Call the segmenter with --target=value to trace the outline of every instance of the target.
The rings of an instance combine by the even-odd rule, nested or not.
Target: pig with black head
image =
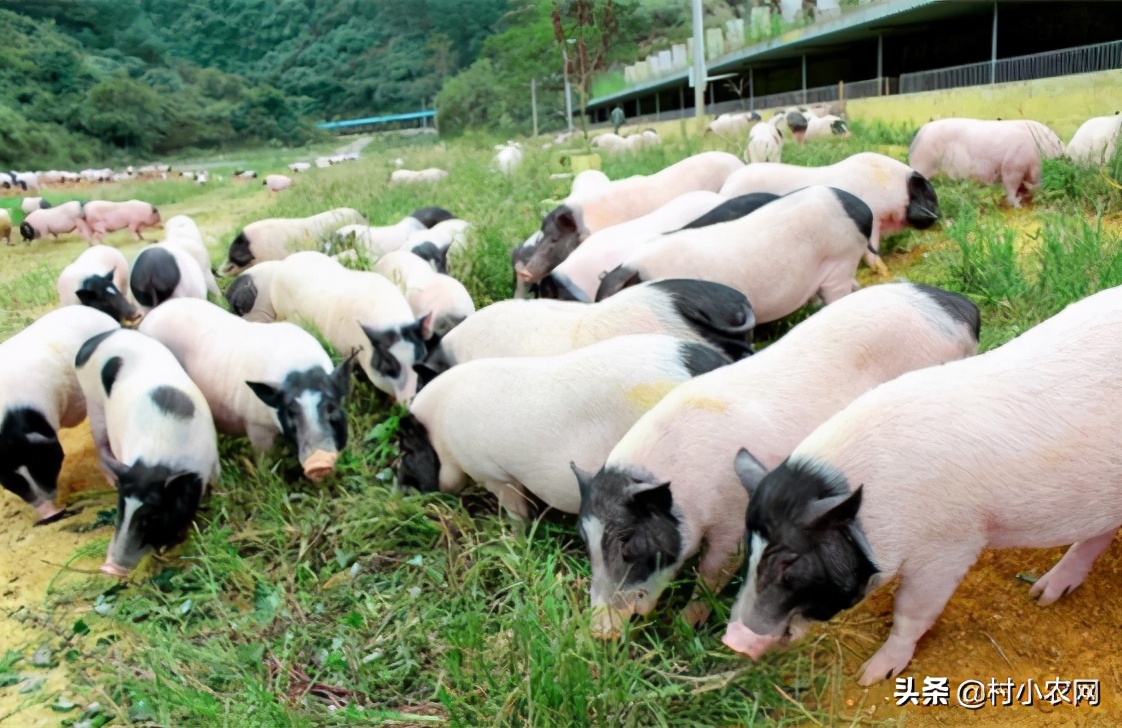
[[[689,558],[705,549],[698,568],[701,585],[718,592],[732,575],[744,537],[744,514],[748,499],[732,466],[739,448],[747,446],[761,472],[776,467],[813,429],[865,392],[908,371],[966,357],[977,351],[978,310],[967,298],[939,289],[903,283],[874,286],[857,292],[821,310],[753,357],[682,384],[641,417],[614,447],[597,473],[576,471],[581,491],[581,525],[592,563],[593,632],[599,636],[614,636],[626,618],[653,610],[662,591]],[[682,615],[691,625],[707,618],[710,608],[697,595]]]
[[[141,318],[141,313],[129,299],[129,265],[123,254],[115,248],[103,245],[96,245],[86,249],[75,261],[62,270],[56,285],[61,306],[84,305],[100,311],[119,321],[122,325],[135,326]]]
[[[777,469],[767,474],[742,455],[735,464],[750,497],[746,516],[748,571],[723,642],[755,660],[771,648],[801,637],[811,620],[826,620],[855,604],[877,586],[898,578],[892,628],[887,640],[864,666],[860,681],[865,686],[896,676],[908,666],[919,640],[934,623],[964,576],[986,548],[1047,548],[1074,543],[1061,560],[1028,591],[1047,606],[1080,585],[1122,525],[1122,384],[1117,366],[1122,357],[1122,288],[1112,288],[1077,302],[1003,346],[973,358],[909,373],[864,395],[815,429]]]
[[[91,430],[105,476],[118,490],[118,520],[102,572],[125,579],[148,552],[170,548],[185,539],[202,498],[220,473],[214,420],[205,398],[166,346],[134,330],[117,330],[94,336],[80,346],[74,361],[87,405]]]
[[[0,443],[0,484],[29,504],[39,515],[39,525],[62,517],[63,511],[54,503],[64,454],[56,432],[61,428],[75,427],[85,420],[87,408],[75,371],[74,359],[81,345],[92,336],[117,330],[120,326],[111,316],[86,306],[69,306],[45,314],[25,329],[0,344]]]
[[[262,324],[245,321],[208,302],[183,298],[162,305],[146,317],[139,330],[168,347],[205,396],[220,433],[247,436],[257,452],[269,450],[279,434],[293,450],[309,479],[317,482],[333,472],[336,460],[347,443],[347,424],[343,404],[350,385],[351,359],[334,369],[330,358],[313,336],[291,323]]]

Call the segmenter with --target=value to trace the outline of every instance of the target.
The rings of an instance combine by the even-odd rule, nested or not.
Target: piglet
[[[56,285],[61,306],[85,305],[111,316],[124,325],[135,326],[141,318],[141,313],[129,300],[128,261],[115,247],[96,245],[86,249],[75,261],[62,270]]]
[[[118,330],[119,325],[113,318],[93,308],[82,306],[69,306],[45,314],[29,326],[0,344],[0,443],[0,484],[32,506],[40,516],[39,524],[58,519],[63,511],[54,504],[64,453],[57,436],[58,429],[77,426],[86,419],[86,401],[78,382],[74,365],[75,356],[81,345],[93,336]]]
[[[317,482],[330,474],[347,440],[347,424],[342,405],[350,387],[351,359],[334,369],[330,358],[314,337],[291,323],[262,324],[245,321],[208,302],[192,299],[175,299],[157,308],[146,317],[139,330],[168,347],[205,396],[219,431],[230,435],[247,435],[255,451],[267,451],[280,434],[295,452],[308,478]]]
[[[777,469],[765,475],[749,456],[739,456],[735,468],[750,495],[747,516],[748,571],[724,640],[726,645],[755,659],[771,647],[801,637],[812,620],[826,620],[854,605],[877,586],[898,577],[892,630],[886,642],[864,666],[860,684],[867,685],[896,676],[909,664],[919,639],[933,625],[957,586],[984,549],[1073,546],[1029,591],[1047,606],[1080,585],[1122,524],[1122,387],[1117,365],[1122,358],[1122,288],[1112,288],[1075,303],[1007,344],[974,358],[909,373],[864,395],[813,431]]]
[[[125,579],[147,553],[172,547],[184,539],[209,484],[220,474],[214,422],[205,398],[166,346],[134,330],[116,330],[94,336],[81,345],[74,360],[78,378],[87,403],[91,430],[106,477],[118,489],[118,521],[102,572]]]

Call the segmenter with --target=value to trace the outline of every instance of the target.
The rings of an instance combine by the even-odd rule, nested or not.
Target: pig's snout
[[[108,560],[100,567],[100,571],[103,573],[117,578],[123,580],[127,579],[131,572],[132,571],[109,560]]]
[[[521,280],[527,283],[532,283],[534,276],[523,263],[520,262],[514,266],[516,276]]]
[[[620,610],[610,606],[600,606],[593,609],[590,631],[593,637],[604,640],[618,639],[621,634],[623,624],[630,619],[631,613],[625,610]]]
[[[305,475],[309,480],[318,483],[334,471],[334,467],[339,455],[337,452],[330,452],[322,450],[316,450],[302,464]]]
[[[131,314],[127,315],[124,321],[122,322],[124,327],[134,329],[138,327],[143,319],[143,315],[139,310],[135,310]]]
[[[721,642],[734,651],[746,655],[753,660],[757,660],[776,644],[780,641],[780,638],[759,635],[753,632],[742,623],[733,621],[729,623]]]

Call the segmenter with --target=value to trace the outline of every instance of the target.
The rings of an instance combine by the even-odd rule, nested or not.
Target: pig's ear
[[[279,408],[283,401],[283,394],[278,386],[266,383],[246,381],[246,383],[258,398],[268,406],[274,409]]]
[[[742,485],[746,490],[750,498],[754,496],[760,482],[768,472],[761,462],[754,457],[747,449],[741,447],[734,459],[734,469]]]
[[[357,347],[339,366],[334,369],[330,376],[332,382],[341,398],[345,398],[349,393],[354,361],[360,351]]]
[[[582,504],[587,502],[590,497],[591,489],[591,481],[595,474],[585,471],[575,464],[575,462],[571,461],[570,467],[577,479]]]
[[[82,305],[91,306],[98,298],[90,291],[86,289],[77,289],[75,293]]]
[[[823,530],[840,527],[851,523],[857,516],[862,499],[863,486],[860,486],[850,494],[841,495],[825,498],[814,501],[807,506],[800,520],[801,524],[813,530]]]
[[[112,284],[114,277],[114,271],[110,271],[100,277],[108,284]]]
[[[630,499],[632,508],[645,515],[662,514],[670,514],[673,502],[673,498],[670,489],[670,482],[657,483],[634,481],[627,487],[626,492]]]

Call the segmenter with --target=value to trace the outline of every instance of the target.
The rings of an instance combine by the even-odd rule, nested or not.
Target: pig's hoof
[[[862,666],[863,672],[858,684],[866,687],[891,678],[901,673],[910,661],[914,647],[908,651],[894,649],[886,643],[874,656]]]
[[[707,603],[696,601],[688,603],[681,613],[682,619],[692,628],[696,629],[706,622],[712,610]]]
[[[882,277],[889,277],[891,274],[887,266],[883,261],[884,260],[878,258],[875,262],[873,267],[876,274]]]
[[[62,509],[50,515],[42,517],[33,524],[34,527],[38,527],[48,525],[70,517],[76,514],[77,511],[66,509]]]
[[[1038,602],[1039,606],[1048,606],[1065,596],[1071,591],[1082,583],[1086,575],[1075,573],[1068,569],[1061,569],[1062,561],[1035,582],[1030,590],[1030,597],[1039,597]]]

